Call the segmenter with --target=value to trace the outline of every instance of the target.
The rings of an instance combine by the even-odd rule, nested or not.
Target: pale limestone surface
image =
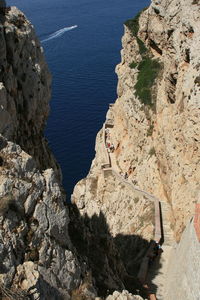
[[[75,252],[68,233],[68,225],[70,221],[65,197],[59,179],[60,172],[56,162],[48,148],[43,133],[44,127],[49,111],[51,77],[40,44],[35,35],[33,26],[17,8],[13,7],[5,16],[1,16],[0,45],[0,258],[0,284],[9,289],[26,290],[33,294],[33,299],[70,299],[70,293],[81,284],[81,274],[85,273],[86,267],[82,268],[76,257]]]
[[[139,35],[143,39],[155,58],[159,58],[162,65],[162,69],[153,92],[156,93],[156,112],[148,109],[135,97],[134,86],[136,82],[138,70],[129,68],[131,62],[137,62],[141,60],[137,45],[129,30],[125,26],[125,34],[122,40],[122,62],[117,66],[116,71],[119,79],[118,84],[118,99],[108,113],[109,119],[111,113],[114,123],[114,128],[110,130],[111,140],[115,147],[114,160],[119,172],[127,172],[130,167],[133,171],[128,178],[138,187],[171,204],[171,213],[169,213],[169,221],[175,233],[175,237],[179,239],[182,231],[189,217],[193,215],[195,202],[199,196],[200,189],[199,182],[200,177],[199,162],[200,157],[199,146],[199,119],[200,115],[199,92],[200,87],[198,79],[199,73],[199,49],[200,45],[199,36],[200,21],[199,12],[199,6],[192,4],[192,1],[167,1],[156,1],[141,15]],[[111,215],[117,207],[124,223],[129,222],[128,214],[123,212],[124,195],[120,196],[115,194],[120,188],[113,188],[111,179],[107,185],[104,181],[100,168],[103,161],[101,148],[102,140],[102,131],[97,135],[96,148],[96,156],[86,180],[81,182],[75,187],[74,194],[75,201],[85,207],[81,211],[90,213],[101,210],[107,205],[107,215]],[[97,188],[93,194],[88,191],[91,180],[97,183]],[[108,217],[109,226],[112,228],[116,219]],[[111,189],[110,195],[106,197],[105,190]],[[81,189],[81,198],[77,193]]]
[[[0,226],[1,280],[6,286],[14,280],[14,286],[23,289],[30,288],[36,285],[35,292],[43,299],[48,296],[48,299],[62,299],[63,295],[67,296],[68,292],[76,288],[80,283],[81,268],[73,252],[74,250],[68,234],[68,226],[69,220],[68,211],[65,204],[65,198],[62,194],[59,184],[56,178],[55,173],[52,169],[48,169],[41,173],[38,171],[37,166],[33,158],[26,153],[18,146],[11,142],[7,142],[1,135],[1,148],[0,155],[3,163],[0,169],[0,177],[1,181],[0,188],[1,207],[0,214]],[[24,278],[22,283],[20,277]]]
[[[200,63],[199,59],[200,47],[200,16],[199,5],[194,4],[192,0],[167,0],[163,1],[152,1],[152,5],[141,14],[139,22],[140,26],[139,35],[151,52],[154,59],[159,59],[162,68],[154,86],[153,91],[156,102],[156,111],[146,108],[135,95],[134,85],[137,81],[138,69],[130,69],[130,63],[142,61],[135,38],[125,26],[125,35],[122,40],[122,59],[116,70],[119,79],[117,88],[118,98],[107,114],[107,119],[112,119],[114,126],[109,132],[109,141],[115,146],[115,151],[111,154],[112,166],[117,173],[131,171],[128,180],[134,183],[135,187],[154,195],[162,201],[165,216],[164,233],[167,238],[167,254],[163,258],[165,262],[161,270],[165,272],[169,258],[170,248],[175,239],[179,240],[188,221],[194,213],[194,206],[200,195],[200,166],[199,134],[200,104],[199,100],[200,92]],[[86,214],[91,217],[95,214],[103,213],[112,235],[123,234],[140,236],[147,239],[151,237],[152,225],[149,219],[143,223],[144,227],[140,228],[138,220],[145,216],[144,199],[133,190],[124,185],[109,171],[103,172],[101,167],[105,162],[105,156],[102,150],[103,136],[102,130],[97,134],[96,145],[96,154],[87,177],[79,182],[75,187],[72,199],[79,209],[82,216]],[[165,274],[154,281],[164,285],[167,274]],[[147,210],[150,202],[146,202]]]
[[[143,299],[139,296],[132,295],[132,294],[125,290],[124,289],[121,293],[116,291],[116,292],[113,293],[113,295],[109,295],[106,299],[107,300],[141,300]]]
[[[55,171],[58,167],[53,156],[49,150],[43,132],[49,111],[49,101],[51,94],[51,76],[44,58],[43,50],[37,38],[36,38],[34,29],[32,25],[21,12],[16,7],[12,7],[10,11],[2,18],[0,34],[0,133],[7,138],[17,143],[28,153],[34,156],[40,168],[54,167]]]

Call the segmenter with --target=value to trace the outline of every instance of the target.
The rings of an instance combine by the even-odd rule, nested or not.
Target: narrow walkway
[[[109,119],[104,125],[103,130],[103,144],[105,160],[105,164],[102,165],[102,168],[105,173],[109,171],[115,176],[123,183],[130,186],[134,190],[146,196],[149,200],[154,202],[155,206],[155,229],[154,240],[151,244],[141,264],[141,267],[138,275],[144,285],[147,284],[149,292],[149,297],[153,299],[162,300],[164,299],[164,287],[165,285],[168,266],[169,259],[173,242],[174,244],[173,232],[170,226],[170,222],[169,218],[170,214],[170,207],[168,203],[160,200],[154,196],[147,192],[138,188],[131,182],[124,178],[119,172],[120,172],[115,160],[115,154],[109,152],[107,146],[107,128],[113,128],[113,121]],[[160,256],[158,256],[150,265],[150,257],[154,250],[156,242],[161,243],[163,252]]]

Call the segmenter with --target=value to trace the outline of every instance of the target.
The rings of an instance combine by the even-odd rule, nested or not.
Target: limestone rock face
[[[145,251],[145,243],[151,239],[154,231],[152,195],[161,200],[164,217],[165,235],[169,241],[170,246],[174,240],[179,240],[189,219],[193,216],[195,203],[198,199],[200,190],[199,182],[200,172],[199,163],[200,155],[199,142],[200,138],[199,133],[200,104],[199,99],[200,92],[199,75],[200,21],[199,6],[195,1],[178,0],[152,1],[151,6],[140,14],[138,37],[133,36],[129,28],[125,25],[125,32],[122,42],[121,63],[115,68],[118,76],[118,97],[115,103],[109,108],[103,129],[98,133],[96,141],[96,154],[87,177],[79,182],[75,187],[72,198],[83,218],[88,217],[91,221],[95,214],[104,216],[110,236],[116,241],[119,235],[121,243],[116,244],[126,271],[135,277],[137,271],[137,264]],[[151,91],[153,96],[154,108],[144,104],[136,94],[135,86],[138,80],[140,71],[138,65],[144,59],[137,38],[141,40],[148,49],[148,54],[152,59],[159,61],[161,68]],[[105,143],[113,146],[110,152],[110,162],[105,151]],[[138,249],[138,256],[134,253],[133,249]],[[131,248],[130,240],[134,241]],[[124,180],[125,174],[128,179]]]
[[[43,133],[44,126],[49,112],[49,105],[51,78],[40,44],[35,35],[33,26],[17,8],[13,7],[0,15],[0,132],[0,258],[0,298],[2,292],[1,288],[15,291],[12,299],[16,297],[15,292],[24,290],[28,295],[32,294],[33,299],[70,299],[71,292],[79,286],[86,268],[82,269],[76,255],[68,233],[68,225],[70,221],[65,197],[59,179],[60,169],[47,146]]]
[[[106,299],[107,300],[139,300],[143,299],[139,296],[135,296],[129,293],[125,290],[121,293],[117,292],[112,293],[114,294],[113,295],[109,295]]]
[[[199,100],[200,88],[198,81],[199,75],[199,50],[200,46],[199,33],[200,18],[199,11],[199,5],[192,1],[152,1],[152,6],[142,14],[140,21],[140,35],[151,48],[154,55],[159,57],[163,64],[163,73],[158,83],[156,113],[155,117],[154,130],[152,137],[155,149],[158,169],[160,177],[159,182],[162,185],[165,196],[171,205],[174,218],[174,229],[178,239],[181,233],[194,211],[194,203],[198,200],[200,191],[199,180],[200,173],[199,162],[200,155],[199,146],[199,130],[200,104]],[[158,190],[158,184],[155,184],[154,191]]]
[[[43,135],[44,126],[49,112],[49,101],[51,93],[51,76],[44,58],[43,51],[35,35],[34,29],[30,22],[25,17],[21,11],[13,7],[1,18],[0,43],[0,133],[7,138],[17,143],[28,153],[33,156],[37,162],[39,167],[43,169],[49,167],[58,168],[57,164],[48,148],[46,141]]]
[[[139,72],[137,65],[142,59],[137,41],[129,29],[125,25],[125,33],[122,42],[122,59],[116,70],[119,79],[118,84],[118,98],[107,114],[107,122],[112,120],[114,127],[109,130],[109,141],[113,144],[115,149],[111,156],[113,168],[117,173],[129,174],[128,180],[133,183],[136,187],[153,195],[165,202],[168,207],[167,219],[170,231],[174,230],[174,238],[179,239],[183,229],[194,212],[194,204],[199,196],[200,189],[199,182],[200,177],[199,160],[200,156],[199,147],[199,124],[200,110],[199,93],[200,89],[199,82],[199,28],[200,23],[199,6],[192,1],[178,0],[152,1],[151,6],[140,15],[138,36],[145,44],[154,59],[158,59],[161,65],[161,70],[154,85],[153,92],[156,104],[154,109],[145,106],[135,94],[135,86]],[[82,214],[87,213],[91,215],[96,212],[103,211],[113,236],[120,232],[124,234],[140,234],[146,239],[151,238],[152,222],[143,222],[144,228],[140,227],[137,221],[137,215],[140,218],[146,214],[142,199],[134,201],[137,196],[127,185],[123,188],[114,175],[104,176],[101,167],[105,159],[103,148],[103,130],[97,135],[96,148],[96,155],[87,178],[79,182],[74,190],[73,199]],[[136,63],[135,68],[131,67],[132,62]],[[149,205],[150,201],[146,201],[145,205]]]
[[[0,153],[1,159],[0,176],[1,180],[0,191],[0,226],[1,230],[0,239],[1,263],[1,279],[6,286],[13,282],[20,289],[30,289],[33,285],[35,289],[34,293],[39,294],[41,299],[62,299],[61,296],[68,295],[67,291],[74,289],[80,282],[80,278],[81,270],[78,262],[73,252],[73,248],[68,233],[68,226],[69,220],[68,211],[65,204],[65,199],[61,192],[59,184],[52,169],[48,169],[41,173],[37,170],[37,165],[33,158],[12,142],[7,142],[1,135],[1,149]],[[43,295],[48,298],[42,298]]]

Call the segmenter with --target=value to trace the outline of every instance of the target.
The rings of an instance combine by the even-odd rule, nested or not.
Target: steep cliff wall
[[[43,133],[44,126],[48,115],[49,105],[51,78],[43,55],[43,51],[35,35],[33,27],[23,14],[16,7],[9,9],[1,9],[0,14],[0,258],[0,298],[4,296],[10,296],[10,299],[28,299],[19,295],[19,291],[25,290],[28,295],[32,294],[32,299],[70,299],[70,293],[80,285],[82,274],[86,274],[86,266],[82,271],[68,234],[69,217],[63,193],[58,180],[59,169],[52,155],[48,149]]]
[[[60,181],[60,169],[48,147],[43,132],[49,109],[51,78],[40,44],[35,35],[33,27],[21,11],[14,7],[6,8],[5,1],[0,1],[0,259],[0,299],[38,299],[45,300],[78,299],[87,300],[96,298],[95,282],[91,275],[91,271],[87,264],[89,259],[84,254],[80,256],[72,243],[69,235],[84,248],[82,236],[74,236],[74,228],[77,223],[82,225],[81,218],[77,214],[77,219],[69,218],[69,211]],[[124,291],[116,293],[108,299],[142,299]],[[80,227],[86,233],[88,228]],[[125,287],[121,283],[121,290]]]
[[[129,174],[129,179],[138,187],[166,201],[171,207],[171,225],[178,239],[189,217],[193,215],[194,205],[199,195],[199,149],[198,145],[199,139],[199,103],[198,99],[199,93],[199,6],[190,1],[175,1],[152,1],[152,5],[142,13],[139,19],[138,36],[148,49],[148,55],[142,53],[140,45],[129,27],[125,25],[125,34],[123,38],[122,62],[115,68],[119,78],[118,87],[118,99],[108,112],[107,119],[112,119],[114,127],[109,130],[109,141],[113,144],[115,149],[111,156],[115,170]],[[96,155],[87,178],[76,186],[74,193],[75,200],[80,210],[91,212],[106,208],[107,214],[113,214],[114,209],[111,198],[116,202],[117,207],[124,206],[124,196],[115,195],[117,191],[121,193],[121,188],[112,186],[110,180],[105,184],[102,174],[101,167],[105,159],[102,149],[102,131],[97,135],[96,150]],[[151,62],[157,60],[160,64],[160,70],[152,88],[151,100],[140,99],[140,91],[136,84],[141,78],[143,67],[149,72],[148,66],[144,66],[148,57],[151,57]],[[116,217],[109,221],[114,232]],[[95,189],[90,188],[91,182],[95,182]],[[112,195],[105,195],[109,188]],[[148,75],[143,82],[148,84]],[[120,215],[124,211],[120,209]],[[103,196],[105,200],[100,200]]]
[[[18,9],[13,7],[6,15],[1,14],[0,41],[0,132],[3,136],[17,143],[28,153],[33,156],[37,162],[39,167],[43,169],[50,167],[58,168],[54,159],[48,148],[47,143],[44,137],[43,132],[49,111],[49,105],[51,81],[51,76],[43,57],[43,51],[37,39],[32,25]]]
[[[162,208],[165,242],[164,246],[171,247],[174,241],[179,240],[186,225],[194,213],[194,208],[200,193],[199,180],[200,173],[199,164],[200,153],[199,148],[199,91],[200,87],[199,80],[199,32],[200,18],[198,1],[173,0],[157,1],[153,0],[151,6],[141,13],[140,17],[126,22],[125,33],[122,42],[122,60],[116,69],[118,77],[118,97],[115,103],[109,107],[104,126],[97,136],[96,145],[96,155],[94,159],[88,176],[76,185],[72,198],[83,218],[88,214],[91,220],[95,214],[99,215],[103,214],[112,237],[121,236],[121,244],[116,243],[124,268],[131,276],[135,276],[141,258],[145,251],[145,243],[140,243],[152,238],[154,229],[152,199],[152,195],[160,199]],[[162,286],[166,279],[157,282]],[[165,258],[166,265],[169,259],[168,254]],[[124,242],[133,239],[133,244]],[[109,157],[106,150],[110,152]]]

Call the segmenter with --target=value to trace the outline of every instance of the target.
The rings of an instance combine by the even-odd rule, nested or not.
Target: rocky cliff
[[[9,9],[1,8],[0,15],[0,141],[0,275],[0,297],[7,296],[11,299],[27,299],[25,295],[32,295],[32,299],[69,299],[71,292],[81,284],[81,276],[86,273],[86,268],[81,268],[68,234],[69,216],[61,186],[58,180],[60,172],[56,162],[47,146],[43,133],[44,126],[49,112],[51,77],[43,55],[43,50],[35,35],[33,27],[23,14],[17,8],[13,7]]]
[[[92,163],[88,176],[77,184],[72,195],[72,200],[78,208],[82,218],[89,217],[90,231],[95,230],[91,221],[96,214],[99,218],[103,214],[107,227],[107,231],[112,238],[119,254],[124,269],[132,278],[136,275],[149,240],[153,237],[154,229],[154,207],[151,199],[159,198],[161,202],[163,228],[165,239],[164,245],[165,249],[163,268],[160,273],[166,272],[165,267],[169,260],[169,251],[172,244],[179,240],[188,221],[193,216],[195,204],[198,200],[200,190],[199,183],[200,170],[199,165],[200,152],[199,147],[199,119],[200,115],[199,96],[200,83],[199,64],[199,49],[200,45],[199,36],[200,14],[198,1],[173,0],[165,1],[152,0],[151,6],[134,19],[125,22],[125,33],[122,40],[121,62],[116,69],[118,77],[118,97],[115,103],[110,105],[103,128],[97,135],[96,146],[96,156]],[[155,280],[160,299],[164,299],[163,291],[159,291],[159,287],[164,285],[166,278],[158,278],[158,282]],[[127,280],[122,280],[125,285]]]
[[[47,300],[64,299],[85,300],[93,299],[102,300],[96,297],[95,282],[88,264],[88,258],[84,254],[79,255],[71,240],[85,247],[82,237],[74,234],[74,227],[80,223],[82,232],[86,232],[87,227],[82,227],[82,222],[79,213],[76,217],[74,209],[70,219],[65,197],[61,184],[61,176],[59,167],[49,149],[43,134],[45,123],[48,116],[51,91],[51,76],[44,58],[43,50],[35,34],[33,26],[26,18],[24,14],[15,7],[7,8],[5,1],[0,1],[0,150],[0,283],[0,299],[36,299]],[[125,291],[109,295],[109,299],[142,299]],[[121,291],[124,287],[121,283]]]
[[[49,111],[49,103],[51,87],[51,76],[43,57],[43,51],[35,34],[33,26],[31,24],[20,11],[13,7],[10,11],[8,9],[6,15],[2,12],[1,16],[0,39],[0,112],[1,116],[0,123],[0,133],[8,139],[13,141],[21,146],[26,152],[34,157],[40,169],[44,169],[50,167],[58,168],[54,159],[48,148],[47,143],[44,137],[43,132]]]

